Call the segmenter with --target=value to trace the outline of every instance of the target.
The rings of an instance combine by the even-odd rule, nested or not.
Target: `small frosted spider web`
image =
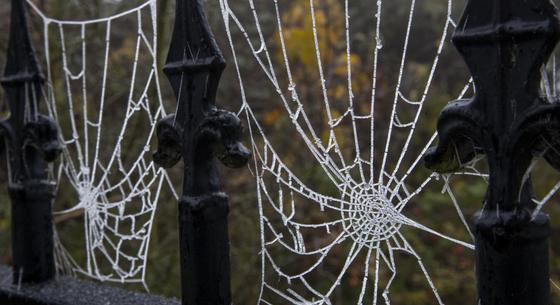
[[[433,303],[444,304],[436,282],[412,242],[406,236],[405,231],[412,229],[472,250],[473,236],[450,182],[454,176],[472,176],[487,180],[479,158],[465,165],[462,172],[446,175],[430,173],[422,169],[421,158],[434,143],[436,135],[422,135],[417,130],[425,115],[443,54],[450,46],[450,37],[455,28],[454,1],[427,1],[440,9],[439,32],[430,42],[430,60],[425,75],[418,80],[412,75],[414,52],[409,46],[422,29],[415,31],[418,7],[427,4],[414,1],[376,1],[375,10],[351,9],[355,2],[306,0],[282,2],[275,0],[265,5],[249,0],[242,4],[219,0],[221,11],[238,77],[242,102],[240,113],[246,117],[255,160],[252,170],[256,179],[261,235],[261,255],[262,274],[259,304],[391,304],[391,287],[399,275],[398,256],[405,255],[412,259],[427,286],[433,293]],[[415,201],[428,187],[441,187],[465,232],[467,241],[448,235],[407,216],[407,211],[420,203]],[[372,39],[369,95],[355,93],[361,79],[352,73],[363,68],[362,63],[353,52],[352,18],[357,14],[370,14],[375,28]],[[383,20],[390,19],[395,6],[405,7],[407,19],[398,21],[403,26],[397,43],[383,36]],[[399,44],[401,52],[397,64],[382,71],[384,49],[390,43]],[[472,81],[465,75],[463,89],[456,92],[454,98],[470,97],[474,92]],[[310,173],[299,168],[313,161],[321,173],[322,183],[310,178]],[[287,134],[296,151],[286,152],[283,145],[275,144],[279,132]],[[358,274],[359,292],[352,296],[345,288],[350,282],[350,273]],[[306,67],[304,56],[298,57],[298,50],[312,49],[314,60]],[[265,98],[267,110],[277,108],[277,113],[263,114],[257,102]],[[388,69],[394,73],[390,87],[380,81]],[[339,55],[329,41],[345,41]],[[326,269],[338,269],[332,275]],[[298,162],[298,157],[307,161]]]
[[[155,124],[166,115],[162,102],[157,65],[156,1],[151,0],[129,10],[106,18],[81,21],[56,20],[47,16],[32,2],[27,3],[42,20],[44,48],[48,78],[46,94],[50,114],[58,123],[64,148],[61,162],[55,172],[59,186],[58,202],[63,210],[55,212],[55,221],[83,216],[85,258],[80,262],[71,256],[64,245],[73,241],[56,236],[56,263],[60,272],[85,275],[103,281],[145,284],[146,264],[152,226],[158,199],[164,185],[170,185],[167,173],[152,162],[150,151],[154,140]],[[76,196],[66,194],[69,188],[74,190]],[[134,29],[128,33],[121,29]],[[95,43],[93,37],[101,37]]]

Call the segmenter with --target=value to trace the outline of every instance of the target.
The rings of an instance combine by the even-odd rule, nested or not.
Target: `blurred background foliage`
[[[259,216],[257,207],[254,178],[248,169],[233,171],[223,168],[224,186],[230,197],[231,210],[230,223],[232,270],[232,289],[235,304],[254,304],[259,294],[260,264]],[[427,266],[446,304],[475,304],[473,255],[472,251],[428,235],[405,229],[405,235],[412,242]],[[286,50],[291,59],[293,76],[299,85],[298,90],[301,100],[316,101],[307,111],[315,113],[316,124],[325,125],[316,69],[315,49],[311,43],[313,36],[308,1],[287,0],[281,1]],[[301,150],[293,139],[294,134],[287,132],[290,121],[281,108],[270,102],[276,92],[261,89],[262,80],[251,63],[249,54],[239,53],[238,57],[248,88],[260,88],[247,92],[265,125],[287,163],[303,174],[302,178],[324,193],[331,192],[322,169],[296,151]],[[151,293],[179,297],[179,265],[176,215],[177,204],[168,191],[160,200],[150,246],[147,279]],[[335,101],[347,97],[344,15],[344,0],[318,0],[316,10],[317,26],[323,61],[328,70],[329,96]],[[411,54],[406,73],[412,76],[404,86],[412,99],[418,99],[423,93],[415,89],[428,74],[441,26],[437,23],[445,14],[447,1],[428,1],[418,7],[414,33],[410,46]],[[352,63],[355,101],[369,101],[371,90],[371,70],[375,45],[373,16],[376,1],[357,1],[351,5],[352,25]],[[382,101],[391,101],[397,72],[389,70],[400,62],[404,38],[402,29],[408,17],[410,0],[392,0],[385,3],[386,16],[383,26],[384,45],[382,61],[388,63],[386,70],[381,69],[376,98]],[[432,134],[440,109],[462,89],[467,72],[463,62],[452,47],[441,58],[440,68],[433,85],[418,134],[424,138]],[[407,216],[460,239],[469,240],[466,231],[457,220],[456,213],[440,189],[434,188],[422,193],[407,211]],[[37,0],[37,4],[51,16],[64,19],[85,19],[108,15],[134,6],[139,0],[114,1],[102,0]],[[415,261],[404,256],[398,258],[399,276],[392,288],[392,305],[427,305],[436,303]],[[230,64],[221,82],[218,102],[227,109],[238,109],[240,102],[239,90],[218,1],[206,0],[207,11],[218,42]],[[466,215],[470,218],[481,205],[487,184],[479,178],[454,178],[451,184]],[[0,264],[10,264],[10,205],[6,188],[6,164],[2,161],[0,165],[0,229]],[[56,220],[62,239],[76,259],[82,261],[85,254],[78,241],[83,239],[79,214],[74,217]],[[278,65],[283,61],[271,0],[254,0],[260,10],[263,32],[271,39],[273,59]],[[174,0],[158,0],[159,63],[164,62],[173,22]],[[560,283],[560,210],[557,197],[545,209],[551,216],[554,230],[551,242],[551,272],[553,281]],[[133,56],[136,36],[133,29],[124,27],[118,29],[110,65],[116,65]],[[363,273],[362,267],[350,268],[343,287],[333,299],[335,304],[352,304],[346,299],[360,290]],[[533,178],[537,193],[542,196],[559,180],[560,176],[540,160]],[[9,23],[10,1],[3,0],[0,6],[0,62],[5,62]],[[110,84],[111,100],[126,99],[127,89],[124,81]],[[230,1],[231,5],[240,19],[250,18],[252,11],[243,1]],[[164,98],[168,111],[173,110],[174,99],[167,81],[163,79]],[[181,166],[176,166],[170,173],[176,185],[181,185]],[[380,103],[376,115],[383,116],[390,112],[390,103]],[[72,198],[60,192],[57,206],[72,204]],[[41,35],[37,18],[31,20],[34,39]],[[0,89],[0,117],[9,113]],[[553,286],[553,305],[560,305],[560,289]],[[331,278],[335,271],[322,270],[316,281]],[[454,16],[459,16],[464,2],[454,1]],[[362,112],[368,111],[369,102],[358,103],[356,107],[363,107]],[[379,125],[379,134],[386,134],[387,124]],[[102,29],[90,39],[103,39]],[[350,136],[351,131],[342,129],[339,133]],[[143,290],[140,286],[129,285],[129,289]],[[128,71],[122,71],[122,78],[126,79]],[[38,45],[38,53],[44,52]],[[420,149],[418,142],[414,149]],[[332,265],[341,264],[335,260]]]

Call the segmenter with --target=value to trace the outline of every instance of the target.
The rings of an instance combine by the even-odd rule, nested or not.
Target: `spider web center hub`
[[[343,214],[345,220],[344,224],[344,228],[347,234],[357,243],[367,247],[374,247],[376,243],[389,239],[400,230],[402,223],[401,219],[402,215],[394,206],[389,198],[391,191],[383,185],[377,184],[373,185],[365,183],[354,188],[347,197],[349,203]]]

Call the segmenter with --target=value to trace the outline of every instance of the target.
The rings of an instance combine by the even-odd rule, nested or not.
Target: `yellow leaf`
[[[274,109],[265,113],[264,116],[264,123],[267,125],[273,125],[278,122],[281,117],[282,117],[282,113],[281,109],[277,108],[275,109]]]

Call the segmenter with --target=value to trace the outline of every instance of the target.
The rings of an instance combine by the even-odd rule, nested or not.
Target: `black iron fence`
[[[535,212],[532,188],[527,173],[533,158],[544,157],[555,169],[560,169],[560,140],[557,135],[560,128],[560,104],[550,104],[539,96],[540,72],[560,38],[558,11],[549,0],[469,0],[453,40],[469,67],[476,85],[476,98],[451,102],[442,112],[438,126],[440,141],[425,157],[426,165],[437,172],[454,172],[480,154],[485,154],[489,165],[489,186],[483,209],[474,218],[479,305],[549,305],[548,241],[550,232],[548,215]],[[241,122],[234,114],[217,108],[215,102],[221,74],[226,64],[206,20],[202,0],[177,0],[175,26],[165,71],[177,98],[177,112],[157,124],[159,146],[153,160],[162,167],[172,167],[182,158],[184,163],[183,195],[179,202],[179,217],[183,304],[231,304],[228,227],[228,198],[220,189],[216,158],[229,167],[240,167],[247,163],[251,153],[241,144],[242,132]],[[125,304],[174,304],[178,302],[82,282],[68,278],[55,278],[51,205],[54,198],[54,186],[47,176],[47,162],[53,161],[61,150],[54,122],[38,112],[43,80],[29,36],[26,18],[25,0],[12,0],[11,29],[6,68],[1,81],[6,93],[11,113],[9,118],[0,122],[0,133],[6,141],[9,160],[9,193],[12,200],[12,233],[14,261],[10,283],[0,284],[0,304],[104,304],[104,300]],[[194,58],[187,48],[199,50]]]

